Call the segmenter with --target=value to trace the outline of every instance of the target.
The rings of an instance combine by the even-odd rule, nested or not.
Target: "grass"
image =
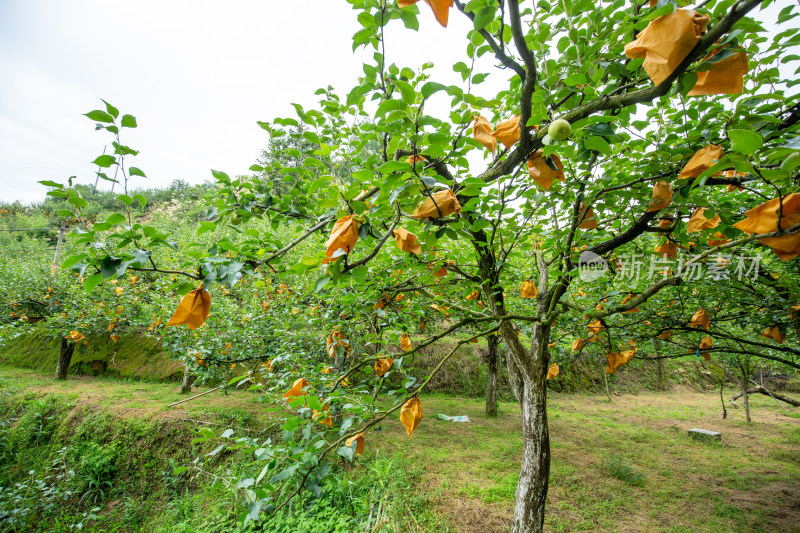
[[[169,383],[132,380],[119,380],[108,377],[78,375],[69,377],[67,381],[56,381],[48,374],[39,373],[31,370],[0,366],[0,376],[13,388],[24,389],[29,396],[57,394],[66,401],[74,401],[82,405],[104,408],[120,416],[144,419],[200,419],[211,424],[234,425],[249,425],[259,422],[264,423],[268,421],[263,403],[258,402],[258,394],[245,392],[226,394],[222,391],[209,394],[197,400],[169,408],[168,404],[186,399],[188,395],[181,395],[179,383]],[[210,388],[193,388],[192,394],[198,394]]]
[[[677,392],[669,394],[622,395],[609,402],[600,395],[551,395],[550,412],[552,461],[546,528],[550,531],[691,531],[696,532],[795,531],[800,523],[800,469],[796,448],[800,426],[791,415],[796,410],[779,407],[769,398],[752,398],[754,423],[745,424],[742,410],[729,410],[729,420],[721,420],[718,398],[712,393]],[[425,417],[411,440],[406,437],[397,420],[385,422],[381,432],[371,435],[367,445],[388,453],[398,450],[427,472],[417,488],[428,496],[431,505],[461,532],[506,532],[513,507],[515,483],[522,450],[518,409],[513,403],[502,403],[500,416],[493,420],[485,419],[482,402],[436,395],[423,397]],[[723,432],[722,445],[695,442],[685,432],[695,426]],[[434,419],[436,413],[467,414],[474,422],[470,424],[454,424]]]
[[[745,424],[743,410],[729,409],[729,418],[722,421],[718,395],[680,391],[616,396],[610,402],[602,395],[551,394],[549,408],[552,456],[546,525],[547,531],[691,532],[797,531],[800,520],[800,421],[797,409],[779,406],[770,397],[751,397],[753,423]],[[402,512],[408,505],[419,522],[407,524],[410,531],[502,532],[509,527],[522,448],[519,408],[513,403],[501,402],[498,418],[485,418],[483,401],[435,393],[423,396],[424,418],[410,439],[395,416],[383,421],[379,430],[366,434],[366,450],[353,473],[352,483],[361,475],[387,480],[392,472],[404,472],[400,489],[394,490],[392,504]],[[181,399],[178,385],[79,376],[62,383],[29,370],[0,368],[0,376],[9,386],[24,389],[30,397],[55,394],[78,409],[100,410],[113,417],[181,423],[199,419],[222,427],[240,420],[254,428],[269,422],[264,407],[255,394],[237,391],[227,396],[217,392],[168,410],[166,404]],[[160,509],[159,523],[176,524],[171,531],[223,531],[216,521],[230,515],[230,505],[212,504],[220,495],[205,487],[202,492],[187,494]],[[722,444],[701,443],[690,439],[685,431],[694,426],[722,432]],[[135,519],[147,530],[148,511],[115,502]],[[472,423],[453,423],[436,420],[435,414],[468,415]],[[200,512],[207,523],[189,521]]]
[[[163,352],[161,344],[157,339],[138,334],[125,334],[115,343],[106,335],[88,336],[85,343],[77,344],[70,366],[70,373],[75,374],[96,375],[101,374],[122,378],[143,378],[151,380],[162,380],[181,377],[183,366]],[[40,323],[29,332],[6,341],[0,351],[0,364],[37,370],[50,369],[55,372],[55,362],[59,353],[60,337],[54,336],[45,323]]]

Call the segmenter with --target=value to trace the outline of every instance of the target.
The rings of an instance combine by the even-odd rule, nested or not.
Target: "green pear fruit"
[[[566,120],[562,119],[557,119],[550,124],[548,130],[548,134],[553,140],[560,141],[566,140],[570,136],[571,132],[571,127],[570,123]]]

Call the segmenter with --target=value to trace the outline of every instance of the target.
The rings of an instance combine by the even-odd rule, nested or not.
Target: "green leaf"
[[[123,214],[119,213],[112,213],[104,222],[110,226],[112,226],[123,222],[127,219]]]
[[[121,126],[123,127],[132,128],[136,128],[137,126],[137,121],[135,117],[131,115],[127,114],[122,116],[121,122]]]
[[[104,111],[100,110],[94,110],[87,113],[83,114],[95,122],[110,123],[114,123],[114,118],[110,114]]]
[[[739,129],[728,130],[728,136],[731,141],[732,149],[745,155],[753,155],[763,144],[763,139],[757,132],[749,130]]]
[[[117,199],[123,203],[125,205],[129,207],[131,206],[134,200],[130,196],[123,194],[117,195]]]
[[[319,412],[323,411],[323,405],[320,399],[314,396],[309,395],[306,397],[307,401],[308,407]]]
[[[88,206],[88,203],[85,199],[75,196],[68,198],[68,202],[74,205],[79,208],[84,208]]]
[[[482,83],[489,75],[488,73],[479,73],[475,75],[474,75],[472,79],[473,84],[477,85],[478,84]]]
[[[393,80],[393,84],[400,90],[402,100],[409,104],[414,104],[416,94],[414,89],[410,83],[400,80]]]
[[[421,89],[421,93],[424,98],[428,98],[435,93],[443,90],[447,90],[448,87],[442,84],[435,82],[426,82]]]
[[[109,256],[106,256],[101,260],[99,265],[103,278],[107,278],[116,276],[118,270],[122,262],[120,259]]]
[[[62,268],[69,268],[86,258],[88,256],[82,253],[80,254],[72,255],[65,260],[62,264]]]
[[[229,387],[240,382],[245,379],[247,379],[250,377],[246,375],[242,375],[234,377],[227,383],[228,388]],[[229,428],[219,437],[224,438],[229,438],[233,433],[232,429]],[[230,433],[227,432],[230,431]]]
[[[360,193],[362,189],[360,185],[356,185],[345,191],[343,195],[346,200],[350,201],[357,197]]]
[[[794,152],[786,157],[779,167],[781,171],[791,172],[800,165],[800,152]]]
[[[372,179],[374,173],[370,170],[365,169],[361,169],[356,171],[352,173],[353,178],[359,182],[363,182]]]
[[[362,284],[366,282],[366,278],[368,274],[369,270],[366,266],[360,266],[350,272],[352,276],[358,283]]]
[[[84,288],[87,293],[90,292],[101,283],[103,279],[103,275],[100,273],[96,273],[86,279],[84,283]]]
[[[337,449],[337,453],[349,462],[352,463],[354,458],[355,448],[356,444],[354,440],[352,447],[342,446]]]
[[[129,175],[132,176],[138,176],[146,178],[146,176],[144,172],[138,168],[136,167],[130,167],[129,170]]]
[[[399,195],[406,189],[405,185],[399,187],[392,192],[389,197],[389,204],[393,204]]]
[[[137,249],[132,252],[136,262],[143,266],[147,264],[153,252]]]
[[[647,16],[641,19],[639,24],[637,24],[637,30],[642,21],[648,21],[671,13],[676,10],[676,5],[672,2],[666,2],[661,5],[657,5],[657,9],[652,10]],[[647,27],[646,23],[643,27]]]
[[[463,62],[458,62],[453,65],[453,70],[461,75],[462,80],[466,80],[469,75],[470,70],[468,66]]]
[[[575,86],[585,84],[588,82],[584,74],[580,73],[576,73],[567,77],[564,81],[565,84],[569,86]]]
[[[216,225],[212,222],[205,221],[201,221],[200,226],[197,231],[197,234],[200,235],[204,233],[209,231],[213,231],[216,229]]]
[[[205,455],[208,456],[215,456],[218,454],[228,446],[224,444],[222,444],[210,452]]]
[[[688,93],[695,85],[697,81],[698,77],[697,72],[687,72],[680,77],[678,83],[678,90],[681,95],[685,97]]]
[[[146,198],[142,195],[138,194],[133,196],[133,198],[140,203],[140,205],[144,208],[147,202]]]
[[[408,104],[402,100],[384,100],[378,107],[375,116],[379,117],[384,115],[391,111],[398,110],[403,110],[408,108]]]
[[[406,28],[410,29],[414,31],[418,31],[419,27],[419,23],[417,18],[417,14],[408,9],[400,9],[400,17],[404,24]]]
[[[410,165],[407,163],[399,161],[388,161],[382,165],[377,169],[384,174],[388,174],[397,171],[404,170],[402,171],[409,170]]]
[[[314,181],[309,187],[308,194],[310,195],[314,193],[322,187],[326,185],[330,182],[331,176],[323,176]]]
[[[597,136],[591,136],[585,139],[584,144],[587,149],[593,150],[601,153],[606,156],[610,156],[612,151],[611,147],[607,141],[603,137]]]
[[[321,278],[316,281],[315,285],[314,292],[318,292],[324,288],[331,279],[331,277],[330,276],[326,276]]]
[[[355,50],[361,45],[369,43],[371,39],[375,36],[375,31],[373,27],[367,27],[363,28],[355,33],[352,38],[353,44],[352,48]]]
[[[113,106],[105,100],[101,99],[105,105],[106,106],[106,110],[112,117],[117,118],[119,114],[119,113],[118,109]]]
[[[480,30],[484,28],[494,20],[496,8],[493,6],[487,6],[480,9],[475,15],[473,22],[475,30]]]
[[[106,168],[110,167],[116,163],[116,158],[112,155],[101,155],[95,159],[92,163],[102,168]]]
[[[37,181],[41,184],[50,187],[55,187],[61,189],[63,188],[63,185],[53,181],[47,180]]]
[[[230,184],[230,177],[224,172],[212,169],[211,172],[213,177],[219,181],[224,183],[226,184]]]

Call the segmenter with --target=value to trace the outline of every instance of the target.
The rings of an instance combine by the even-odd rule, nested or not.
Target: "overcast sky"
[[[340,93],[347,93],[362,72],[361,64],[373,51],[352,52],[351,37],[360,27],[349,4],[342,0],[272,0],[223,2],[200,0],[68,0],[0,0],[0,201],[35,201],[43,199],[45,188],[35,182],[46,179],[62,182],[76,174],[79,183],[93,183],[95,168],[89,162],[100,155],[111,134],[95,131],[92,122],[81,114],[103,106],[100,97],[138,118],[139,128],[124,131],[123,143],[142,151],[133,164],[145,171],[149,179],[134,178],[133,187],[167,186],[175,178],[198,184],[211,178],[210,169],[223,170],[232,175],[246,173],[269,139],[255,121],[294,115],[293,102],[309,107],[317,101],[314,90],[331,84]],[[425,61],[435,61],[435,80],[446,83],[460,83],[460,77],[451,70],[454,63],[464,59],[468,22],[465,16],[453,11],[448,29],[439,27],[427,6],[420,2],[420,32],[407,31],[399,20],[389,25],[387,36],[387,60],[417,70]],[[447,97],[442,93],[435,95],[426,110],[446,118]],[[488,97],[500,87],[508,71],[478,87],[477,93]],[[790,0],[781,0],[770,8],[770,20]],[[498,73],[493,67],[486,65],[477,71]]]
[[[331,84],[339,92],[347,92],[361,74],[365,51],[352,53],[351,37],[360,27],[349,4],[342,0],[243,1],[237,2],[169,0],[110,1],[106,0],[0,0],[0,201],[35,201],[43,199],[45,188],[35,182],[45,179],[63,182],[73,174],[83,183],[93,183],[95,168],[88,163],[101,153],[111,134],[94,131],[93,123],[81,114],[103,106],[100,97],[139,119],[137,130],[124,130],[123,142],[141,151],[134,164],[144,170],[149,179],[134,178],[133,186],[166,186],[175,178],[197,183],[211,179],[210,168],[223,170],[233,175],[247,171],[269,139],[255,121],[293,115],[292,101],[310,107],[317,101],[314,90]],[[466,18],[452,16],[449,31],[441,28],[423,3],[419,33],[405,29],[400,20],[392,24],[387,40],[388,60],[417,70],[424,62],[433,60],[447,83],[460,81],[451,66],[464,55]]]

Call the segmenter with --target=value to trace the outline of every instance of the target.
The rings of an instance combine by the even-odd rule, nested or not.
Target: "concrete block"
[[[697,428],[693,428],[688,430],[688,435],[692,438],[696,440],[700,440],[710,442],[721,442],[721,433],[713,431],[702,429]]]

